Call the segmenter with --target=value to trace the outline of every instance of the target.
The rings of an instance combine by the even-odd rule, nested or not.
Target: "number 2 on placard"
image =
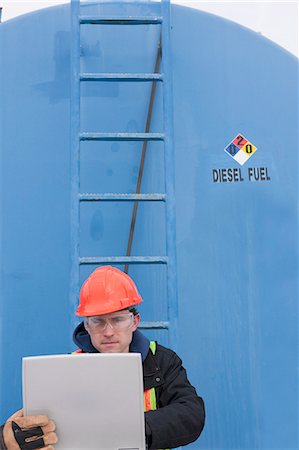
[[[236,139],[237,139],[237,143],[238,147],[240,145],[242,145],[242,143],[244,140],[244,139],[240,134]]]

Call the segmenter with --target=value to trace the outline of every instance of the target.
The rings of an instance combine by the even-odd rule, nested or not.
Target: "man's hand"
[[[39,449],[54,450],[53,444],[57,443],[57,437],[55,432],[55,424],[48,417],[43,415],[33,416],[23,416],[23,410],[20,410],[10,417],[4,425],[3,434],[4,442],[8,450],[30,450]]]

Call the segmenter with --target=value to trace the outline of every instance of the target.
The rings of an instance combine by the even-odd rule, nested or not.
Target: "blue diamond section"
[[[234,158],[239,151],[241,151],[240,148],[236,146],[232,141],[224,150],[226,152],[232,157]]]

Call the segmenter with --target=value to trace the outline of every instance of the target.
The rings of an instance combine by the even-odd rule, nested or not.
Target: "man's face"
[[[132,334],[137,329],[140,319],[140,315],[138,314],[134,316],[128,309],[116,312],[97,316],[87,317],[84,322],[85,328],[89,334],[93,345],[99,352],[106,353],[125,353],[129,352],[129,346],[132,340]]]

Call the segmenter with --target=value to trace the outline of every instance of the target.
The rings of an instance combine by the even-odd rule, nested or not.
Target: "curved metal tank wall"
[[[297,320],[297,103],[298,61],[284,50],[255,33],[223,19],[191,9],[173,6],[173,27],[172,31],[176,183],[179,328],[178,350],[193,382],[206,401],[207,421],[202,437],[190,447],[201,449],[297,449]],[[1,420],[21,406],[21,356],[72,351],[71,335],[73,310],[69,303],[70,251],[70,7],[62,6],[24,16],[0,25],[1,172]],[[158,35],[157,27],[82,28],[82,67],[87,71],[153,71]],[[82,131],[144,131],[150,85],[140,83],[118,84],[112,82],[82,86]],[[140,143],[84,143],[81,150],[81,192],[134,192],[139,164]],[[125,254],[132,204],[87,203],[81,207],[81,253],[89,256]],[[141,311],[145,320],[165,320],[167,316],[164,284],[166,268],[132,266],[130,273],[137,281],[145,301]],[[140,205],[133,254],[157,255],[165,252],[163,204]],[[162,192],[164,187],[163,146],[150,143],[141,192]],[[154,15],[158,4],[141,2],[94,6],[97,13]],[[242,166],[224,150],[240,133],[257,149]],[[154,109],[152,131],[161,131],[161,91],[159,87]],[[166,332],[156,331],[152,335],[167,345]],[[82,279],[94,268],[88,265],[81,270]]]

